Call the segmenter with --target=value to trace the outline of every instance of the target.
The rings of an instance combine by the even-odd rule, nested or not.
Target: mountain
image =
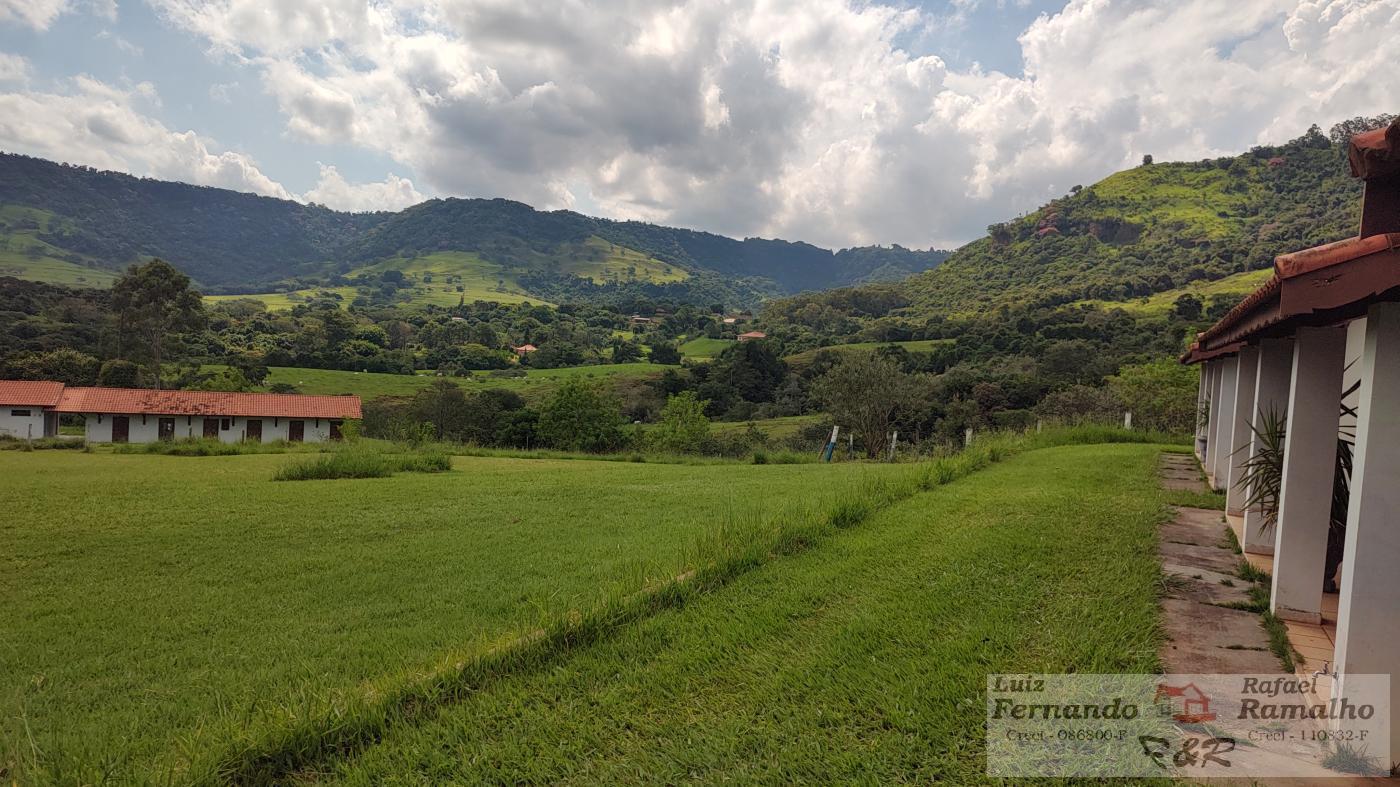
[[[900,278],[938,266],[948,252],[869,247],[834,252],[804,243],[752,238],[737,240],[705,232],[594,218],[569,211],[538,211],[525,204],[501,199],[434,199],[395,213],[344,213],[321,206],[61,164],[19,155],[0,154],[0,274],[102,286],[130,262],[158,256],[180,267],[209,293],[248,293],[346,287],[396,269],[448,283],[436,297],[457,301],[450,293],[559,300],[637,291],[687,300],[729,300],[750,303],[763,296]]]
[[[898,282],[798,296],[773,302],[765,310],[765,319],[775,326],[790,324],[825,333],[828,339],[863,339],[895,327],[904,338],[918,338],[929,320],[973,320],[1007,310],[1042,309],[1081,303],[1161,313],[1185,292],[1216,300],[1217,311],[1257,285],[1276,255],[1348,237],[1356,232],[1361,185],[1349,177],[1344,144],[1358,119],[1326,136],[1316,128],[1284,145],[1258,147],[1238,156],[1183,163],[1151,163],[1121,172],[1048,203],[1032,213],[988,227],[988,235],[956,250],[941,266]]]

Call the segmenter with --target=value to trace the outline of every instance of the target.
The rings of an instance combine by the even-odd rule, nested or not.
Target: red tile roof
[[[202,415],[224,417],[263,417],[357,419],[361,417],[361,399],[357,396],[313,396],[309,395],[186,391],[160,391],[139,389],[89,388],[70,388],[63,391],[55,409],[59,412],[86,413],[183,415]]]
[[[766,333],[759,331],[752,331],[746,333],[740,334],[738,338],[761,339],[766,338]]]
[[[58,382],[42,381],[0,381],[0,405],[12,406],[19,405],[37,407],[52,407],[57,404],[64,389],[64,385]]]

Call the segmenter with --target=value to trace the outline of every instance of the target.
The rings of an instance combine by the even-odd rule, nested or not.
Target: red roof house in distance
[[[29,406],[30,416],[7,415],[22,408],[3,403],[6,420],[0,420],[0,430],[21,438],[56,435],[59,414],[83,415],[88,442],[145,442],[191,438],[207,438],[230,442],[249,440],[264,442],[279,440],[314,442],[338,439],[344,420],[361,418],[361,402],[358,396],[313,396],[307,395],[101,388],[69,388],[60,383],[0,382],[0,403],[26,398],[44,403]],[[38,417],[45,426],[46,432],[16,433],[20,419]]]
[[[530,353],[535,352],[539,349],[532,344],[526,344],[516,347],[511,347],[517,356],[522,357]]]
[[[0,435],[24,439],[34,439],[56,436],[58,431],[58,417],[52,410],[57,404],[64,389],[63,383],[42,381],[0,381]]]
[[[744,342],[748,341],[766,339],[766,333],[759,331],[751,331],[738,335],[737,339],[740,342]]]

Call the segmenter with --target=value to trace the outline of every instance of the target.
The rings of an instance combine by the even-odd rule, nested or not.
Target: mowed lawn
[[[778,558],[708,595],[619,629],[603,642],[539,668],[491,683],[462,702],[438,708],[420,723],[402,725],[367,750],[314,765],[319,780],[366,784],[494,783],[967,783],[987,781],[983,754],[984,690],[989,672],[1148,672],[1157,666],[1155,531],[1165,509],[1155,474],[1157,448],[1139,445],[1069,447],[1031,452],[901,503],[795,556]]]
[[[22,782],[176,781],[187,764],[237,740],[256,739],[294,719],[321,714],[340,696],[471,656],[559,615],[681,572],[701,535],[727,522],[744,521],[794,501],[815,502],[901,468],[840,465],[694,466],[457,457],[454,473],[361,480],[273,482],[273,471],[291,455],[197,458],[64,452],[0,452],[0,768]]]

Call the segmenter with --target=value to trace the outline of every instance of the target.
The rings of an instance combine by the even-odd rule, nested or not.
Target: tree
[[[674,344],[666,343],[651,344],[650,362],[656,364],[674,365],[681,363],[681,355],[678,349]]]
[[[536,430],[541,441],[550,446],[563,450],[602,452],[619,448],[623,442],[620,411],[617,403],[594,387],[576,378],[569,378],[559,387],[541,410]]]
[[[200,294],[190,288],[190,278],[163,260],[156,259],[144,264],[133,264],[119,278],[112,288],[112,305],[118,316],[120,334],[128,335],[141,344],[144,357],[149,360],[155,388],[159,389],[161,384],[161,366],[167,355],[167,344],[172,336],[197,329],[203,325],[205,316]]]
[[[701,451],[710,435],[710,423],[705,414],[705,408],[708,402],[699,398],[695,391],[686,391],[669,397],[662,411],[660,422],[652,433],[653,444],[662,452],[689,453]]]
[[[104,387],[129,388],[135,388],[140,387],[140,370],[138,365],[130,361],[119,359],[113,359],[102,364],[98,377],[97,384]]]
[[[629,363],[637,361],[641,358],[641,350],[639,345],[635,342],[618,339],[614,339],[612,346],[613,351],[612,360],[614,364]]]
[[[868,456],[873,458],[881,455],[888,444],[891,429],[902,412],[913,408],[917,401],[915,378],[901,371],[892,361],[864,353],[853,353],[816,382],[814,393],[837,424],[849,429],[865,448]]]
[[[436,439],[440,440],[457,438],[462,434],[465,422],[468,416],[468,407],[465,394],[457,384],[448,379],[440,378],[416,394],[410,407],[410,415],[420,423],[429,424]]]
[[[1182,434],[1191,432],[1195,427],[1197,417],[1196,398],[1198,391],[1198,368],[1185,366],[1170,358],[1123,368],[1117,376],[1108,378],[1110,389],[1133,415],[1134,423],[1146,428]]]
[[[1196,320],[1200,318],[1204,308],[1201,300],[1193,294],[1186,293],[1181,295],[1175,300],[1173,310],[1174,314],[1179,317],[1186,320]]]
[[[90,355],[67,348],[62,348],[45,352],[31,352],[19,353],[9,357],[0,366],[0,378],[55,381],[72,386],[91,386],[98,376],[100,365],[98,359]]]
[[[1154,159],[1152,155],[1148,154],[1143,156],[1142,163],[1143,166],[1149,166],[1154,163]]]

